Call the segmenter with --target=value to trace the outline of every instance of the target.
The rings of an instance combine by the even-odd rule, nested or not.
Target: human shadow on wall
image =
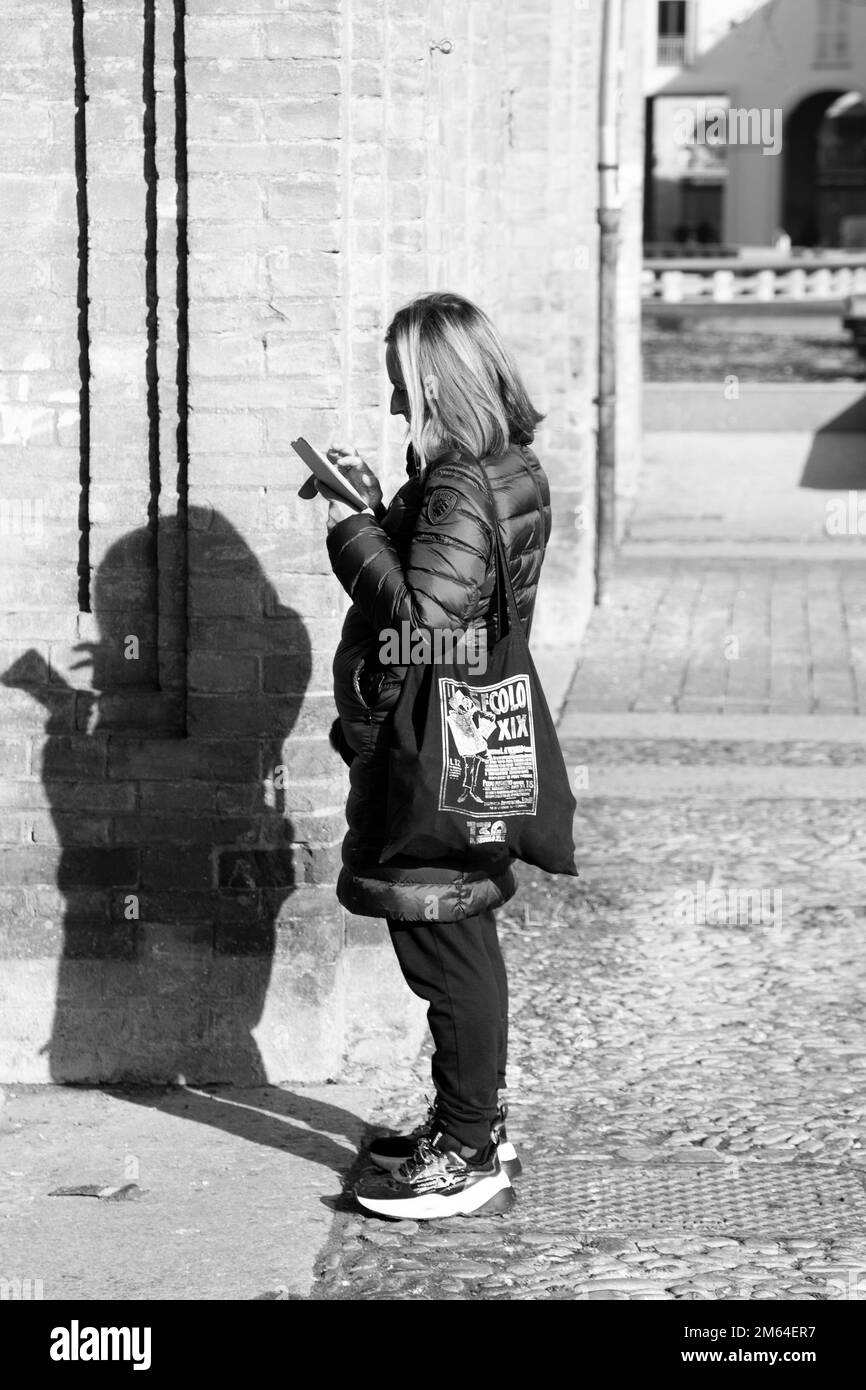
[[[278,921],[297,885],[294,834],[283,777],[277,777],[310,675],[312,647],[296,610],[283,605],[255,555],[226,518],[208,508],[188,509],[189,574],[195,598],[187,627],[188,657],[184,674],[182,625],[160,639],[176,646],[163,667],[174,670],[179,696],[188,680],[188,737],[160,735],[160,702],[166,699],[155,683],[155,587],[178,557],[174,519],[160,522],[162,577],[157,579],[153,533],[146,527],[126,534],[108,549],[94,576],[92,607],[99,640],[75,646],[86,654],[75,666],[91,666],[91,691],[76,690],[34,650],[25,653],[0,678],[8,686],[28,690],[47,710],[41,774],[61,850],[56,878],[64,903],[53,1027],[47,1049],[53,1082],[123,1086],[115,1095],[345,1169],[348,1150],[319,1135],[286,1123],[291,1119],[357,1140],[360,1121],[349,1113],[270,1086],[256,1036],[272,974]],[[192,1088],[214,1082],[264,1089],[242,1101]],[[141,642],[138,661],[129,659],[131,635]]]

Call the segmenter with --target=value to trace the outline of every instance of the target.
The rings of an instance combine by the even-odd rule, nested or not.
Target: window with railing
[[[815,10],[816,20],[815,47],[813,66],[821,68],[846,67],[851,65],[850,23],[851,15],[850,0],[819,0]]]
[[[684,66],[687,60],[687,0],[659,0],[658,13],[657,62],[658,66]]]

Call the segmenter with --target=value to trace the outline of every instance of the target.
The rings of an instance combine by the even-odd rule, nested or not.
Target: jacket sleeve
[[[463,628],[472,618],[480,591],[492,561],[494,543],[486,491],[475,471],[481,466],[460,458],[432,464],[427,478],[405,568],[389,536],[373,517],[358,515],[344,519],[328,533],[327,546],[334,573],[374,629],[395,628],[406,620],[412,628],[445,629]]]

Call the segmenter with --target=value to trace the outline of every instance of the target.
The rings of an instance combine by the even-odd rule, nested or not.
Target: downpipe
[[[617,281],[621,214],[619,183],[619,117],[621,42],[624,0],[604,0],[599,101],[598,164],[599,280],[598,320],[598,390],[597,399],[595,603],[600,604],[605,597],[613,567],[616,542]]]

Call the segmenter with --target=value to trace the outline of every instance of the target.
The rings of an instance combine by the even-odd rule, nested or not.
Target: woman
[[[331,738],[351,768],[346,834],[336,895],[352,913],[385,917],[402,972],[411,990],[429,1002],[428,1019],[435,1045],[432,1066],[435,1101],[426,1120],[411,1136],[374,1143],[370,1153],[382,1174],[361,1181],[355,1192],[362,1206],[379,1214],[420,1218],[506,1210],[514,1199],[507,1168],[520,1169],[504,1131],[505,1107],[499,1103],[505,1081],[509,990],[493,911],[511,898],[517,886],[508,855],[480,866],[451,856],[424,863],[403,855],[379,864],[386,821],[389,732],[405,670],[379,660],[386,631],[483,629],[489,646],[496,639],[494,610],[496,551],[486,475],[524,629],[528,636],[543,556],[550,532],[550,496],[547,480],[529,445],[540,420],[492,324],[480,309],[455,294],[435,293],[418,298],[397,313],[386,334],[386,366],[393,389],[390,409],[408,422],[407,481],[386,510],[378,484],[358,456],[345,448],[330,451],[368,502],[371,510],[360,514],[330,493],[327,547],[333,571],[353,600],[333,664],[338,717]]]

